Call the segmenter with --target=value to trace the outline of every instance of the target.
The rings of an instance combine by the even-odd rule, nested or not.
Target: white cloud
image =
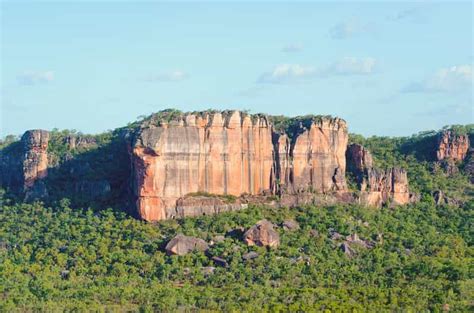
[[[263,83],[271,83],[275,84],[296,82],[301,81],[307,80],[313,77],[317,73],[314,67],[296,64],[283,64],[281,65],[277,65],[272,71],[263,73],[256,82]]]
[[[291,43],[286,45],[282,48],[282,52],[288,53],[292,53],[301,52],[303,49],[303,45],[298,43]]]
[[[175,71],[168,72],[149,75],[143,79],[146,81],[149,82],[172,82],[181,81],[187,78],[188,78],[188,74],[181,70],[173,70]]]
[[[455,66],[452,66],[448,68],[443,68],[439,70],[430,77],[420,82],[415,82],[408,85],[402,89],[402,92],[455,92],[473,89],[472,88],[473,78],[472,65],[459,65]]]
[[[21,74],[17,76],[17,79],[20,84],[25,85],[33,85],[42,83],[46,83],[50,82],[54,80],[54,72],[52,71],[26,71]]]
[[[339,61],[334,63],[321,72],[324,75],[366,75],[371,74],[375,71],[377,62],[376,63],[376,59],[369,57],[365,58],[345,57]]]
[[[371,29],[369,24],[365,24],[355,21],[345,21],[347,22],[342,22],[333,26],[329,31],[329,35],[334,39],[346,39],[354,36],[355,35],[362,33],[367,32]]]
[[[373,58],[362,58],[346,57],[332,64],[318,68],[313,66],[294,64],[284,64],[275,66],[271,71],[263,73],[257,80],[258,83],[264,83],[279,84],[292,83],[306,81],[319,77],[341,76],[360,75],[369,75],[375,73],[377,61]]]

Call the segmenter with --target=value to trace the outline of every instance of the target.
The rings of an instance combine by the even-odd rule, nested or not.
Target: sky
[[[210,109],[236,109],[290,116],[310,114],[327,114],[344,118],[348,122],[349,131],[367,136],[407,136],[421,131],[438,129],[446,125],[474,123],[473,108],[473,2],[400,2],[271,2],[206,2],[52,1],[2,0],[1,5],[1,24],[0,137],[10,134],[18,135],[29,129],[73,129],[87,133],[97,133],[123,126],[141,116],[169,108],[191,111]]]

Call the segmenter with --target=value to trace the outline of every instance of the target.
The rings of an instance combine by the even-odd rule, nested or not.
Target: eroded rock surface
[[[151,123],[139,131],[132,143],[131,150],[133,169],[132,177],[138,213],[141,218],[150,221],[231,211],[245,207],[240,203],[220,203],[215,199],[207,200],[202,197],[191,201],[187,195],[198,193],[239,196],[244,195],[257,195],[343,192],[347,190],[345,179],[345,153],[348,137],[346,122],[337,118],[308,118],[304,123],[296,121],[287,134],[276,133],[269,119],[263,115],[252,116],[236,111],[228,112],[183,114],[170,120]]]
[[[166,252],[171,255],[181,255],[179,256],[185,255],[195,250],[200,251],[206,251],[209,247],[207,243],[203,240],[199,238],[192,237],[183,235],[184,234],[178,234],[172,239],[168,242],[165,248]]]
[[[468,135],[456,135],[453,131],[447,130],[440,134],[438,141],[438,145],[436,153],[437,159],[439,161],[447,159],[451,159],[455,161],[462,161],[466,156],[469,149],[469,139]]]
[[[226,115],[221,113],[207,114],[190,114],[169,123],[164,123],[157,127],[143,129],[133,144],[134,189],[137,200],[137,206],[140,216],[146,220],[158,220],[170,218],[176,210],[176,201],[187,194],[199,192],[221,195],[225,194],[239,196],[244,193],[258,194],[270,188],[270,175],[272,170],[273,160],[272,129],[266,118],[252,118],[239,112]]]
[[[349,144],[346,154],[348,163],[347,166],[355,173],[360,175],[364,173],[368,169],[373,168],[373,158],[369,150],[361,145],[357,144]]]
[[[278,247],[280,243],[280,240],[278,232],[274,230],[274,225],[270,221],[266,220],[262,220],[258,222],[244,233],[243,238],[244,242],[249,246],[257,245],[258,246]]]
[[[363,186],[360,197],[361,203],[371,206],[381,207],[385,202],[393,205],[403,205],[411,202],[411,196],[409,191],[407,174],[406,170],[399,168],[392,168],[385,170],[376,169],[372,168],[367,171],[367,185]]]
[[[49,132],[42,130],[32,130],[25,132],[21,139],[24,146],[25,155],[23,161],[24,189],[32,188],[36,181],[47,176],[48,172],[48,156],[47,152],[49,139]]]
[[[373,164],[373,158],[370,152],[362,146],[357,144],[353,144],[348,147],[347,155],[348,167],[353,174],[356,180],[360,190],[359,201],[361,204],[379,207],[386,203],[392,205],[402,205],[412,202],[414,198],[410,193],[408,179],[406,170],[399,168],[391,168],[384,170],[375,168]]]
[[[42,130],[29,130],[23,134],[20,141],[14,143],[9,147],[0,152],[0,185],[4,188],[14,193],[18,194],[25,195],[26,200],[42,199],[48,196],[46,186],[40,181],[48,175],[48,154],[47,152],[49,140],[49,132]]]

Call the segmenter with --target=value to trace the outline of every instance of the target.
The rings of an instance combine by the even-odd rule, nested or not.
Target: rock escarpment
[[[238,203],[217,205],[215,200],[210,203],[184,205],[183,196],[194,193],[204,193],[218,195],[258,195],[343,192],[347,190],[345,179],[345,152],[348,139],[347,126],[343,120],[335,118],[311,118],[293,121],[289,131],[277,133],[268,117],[259,115],[252,116],[236,111],[229,112],[182,114],[170,120],[152,119],[136,135],[131,144],[133,190],[136,197],[137,209],[141,218],[151,221],[194,215],[193,211],[206,213],[237,209],[245,206]]]
[[[142,129],[132,143],[133,188],[136,196],[139,215],[145,220],[160,220],[174,217],[176,212],[176,201],[187,194],[201,192],[219,195],[259,194],[270,190],[271,183],[270,179],[273,161],[272,129],[265,117],[253,118],[237,112],[225,115],[221,113],[207,114],[187,114],[169,122],[161,121],[159,125]]]
[[[439,135],[438,140],[438,144],[436,154],[438,161],[449,159],[455,161],[463,161],[468,153],[470,143],[469,142],[469,135],[459,135],[450,130],[446,130]]]
[[[166,109],[124,129],[119,129],[103,137],[37,130],[26,132],[21,140],[0,151],[0,185],[7,190],[25,196],[27,200],[46,198],[53,201],[66,197],[79,206],[95,201],[108,205],[112,201],[122,207],[132,207],[140,218],[149,221],[213,214],[245,208],[251,203],[279,206],[317,205],[360,202],[369,205],[380,206],[384,203],[404,204],[410,201],[406,171],[397,168],[385,170],[374,169],[371,153],[359,145],[348,146],[348,132],[345,120],[324,116],[309,116],[289,118],[279,116],[253,115],[237,111],[183,113]],[[346,184],[346,162],[350,171],[354,173],[361,192],[356,197]]]
[[[345,180],[345,174],[346,162],[345,153],[348,141],[348,135],[346,123],[340,118],[318,118],[303,121],[295,120],[290,130],[282,134],[274,134],[275,152],[275,178],[272,182],[276,189],[280,189],[284,192],[297,193],[309,191],[321,193],[333,191],[345,191],[347,188]]]
[[[47,152],[49,140],[49,132],[42,130],[31,130],[33,131],[28,131],[23,135],[21,140],[24,145],[25,154],[24,155],[23,165],[24,187],[25,190],[33,187],[36,181],[46,177],[48,173],[48,154]]]
[[[48,154],[47,152],[49,140],[49,132],[42,130],[31,130],[24,133],[20,141],[15,143],[10,147],[2,151],[0,155],[0,185],[4,188],[14,193],[20,194],[24,194],[27,199],[44,198],[48,195],[46,187],[41,180],[47,176],[48,172]]]
[[[390,168],[385,170],[374,168],[373,163],[373,158],[370,152],[362,146],[357,144],[351,144],[348,148],[347,153],[348,165],[349,169],[355,177],[360,189],[359,202],[366,205],[379,207],[385,203],[393,205],[407,204],[412,200],[412,196],[409,191],[407,174],[406,170],[399,168]]]

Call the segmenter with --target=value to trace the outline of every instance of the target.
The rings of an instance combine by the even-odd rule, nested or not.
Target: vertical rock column
[[[24,146],[24,151],[25,151],[23,163],[24,188],[25,192],[28,189],[33,187],[36,181],[47,176],[48,160],[47,150],[49,141],[49,132],[42,130],[32,130],[25,132],[21,139]]]
[[[159,126],[142,129],[134,141],[132,149],[134,191],[137,198],[137,207],[140,217],[150,221],[171,218],[176,215],[176,200],[191,193],[202,192],[221,195],[228,194],[238,196],[244,193],[259,194],[270,188],[273,159],[272,130],[265,117],[251,117],[237,111],[233,112],[217,113],[188,114],[169,122],[164,122]]]

